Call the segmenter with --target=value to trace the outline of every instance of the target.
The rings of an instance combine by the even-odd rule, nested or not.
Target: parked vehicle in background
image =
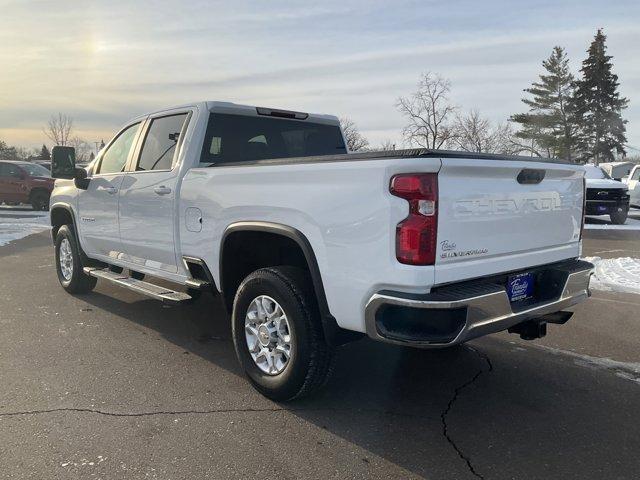
[[[50,195],[53,189],[55,180],[51,176],[50,171],[44,167],[34,163],[26,162],[2,160],[0,163],[0,201],[10,205],[17,205],[23,203],[31,204],[34,210],[48,210]]]
[[[617,180],[622,180],[629,175],[635,164],[633,162],[622,161],[618,162],[601,162],[598,166],[604,170],[612,179]]]
[[[76,168],[72,147],[53,147],[52,173],[59,178],[52,196],[51,218],[57,274],[62,287],[71,294],[93,290],[98,278],[172,304],[187,301],[201,291],[219,292],[231,316],[233,341],[240,364],[255,387],[271,399],[286,400],[304,395],[323,385],[332,368],[334,347],[365,334],[378,341],[423,348],[443,348],[506,329],[528,340],[545,336],[547,323],[564,324],[573,314],[563,310],[586,299],[593,264],[580,260],[584,197],[583,171],[580,166],[559,160],[418,149],[348,154],[337,117],[216,102],[203,102],[143,115],[127,123],[87,169]]]
[[[586,202],[585,215],[609,215],[613,224],[624,224],[627,218],[629,207],[629,199],[628,186],[620,181],[612,179],[607,172],[598,166],[590,164],[584,164],[586,184]]]
[[[630,199],[630,205],[640,209],[640,165],[636,165],[630,173],[628,178],[626,179],[626,183],[628,188]]]

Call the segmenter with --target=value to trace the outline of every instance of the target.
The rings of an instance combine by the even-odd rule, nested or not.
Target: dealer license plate
[[[507,282],[507,291],[509,299],[512,302],[520,301],[528,299],[532,297],[534,292],[534,283],[535,279],[533,273],[522,273],[508,277]]]

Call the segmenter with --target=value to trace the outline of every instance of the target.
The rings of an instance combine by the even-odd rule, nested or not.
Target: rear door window
[[[154,118],[151,123],[145,138],[140,157],[136,169],[138,171],[161,170],[170,170],[174,163],[174,158],[176,154],[176,148],[188,113],[175,115]]]
[[[15,164],[7,163],[0,163],[0,176],[5,177],[10,177],[15,178],[20,177],[21,173],[20,169]]]
[[[200,162],[216,164],[282,158],[331,155],[347,153],[339,126],[311,122],[304,120],[296,120],[268,117],[211,113]]]

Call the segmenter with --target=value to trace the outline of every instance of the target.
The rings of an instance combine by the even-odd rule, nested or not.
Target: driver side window
[[[130,126],[120,133],[116,139],[108,148],[103,155],[96,174],[105,174],[122,172],[132,150],[136,136],[140,126],[140,122]]]

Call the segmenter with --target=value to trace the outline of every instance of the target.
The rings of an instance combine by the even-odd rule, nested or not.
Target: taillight
[[[585,222],[586,204],[587,189],[586,188],[586,179],[587,178],[583,177],[583,202],[582,217],[580,233],[579,239],[582,240]]]
[[[409,204],[409,215],[396,226],[396,256],[398,261],[404,264],[417,265],[431,265],[435,263],[437,240],[437,204],[438,194],[436,173],[397,174],[391,179],[390,191],[393,195],[407,200]]]

